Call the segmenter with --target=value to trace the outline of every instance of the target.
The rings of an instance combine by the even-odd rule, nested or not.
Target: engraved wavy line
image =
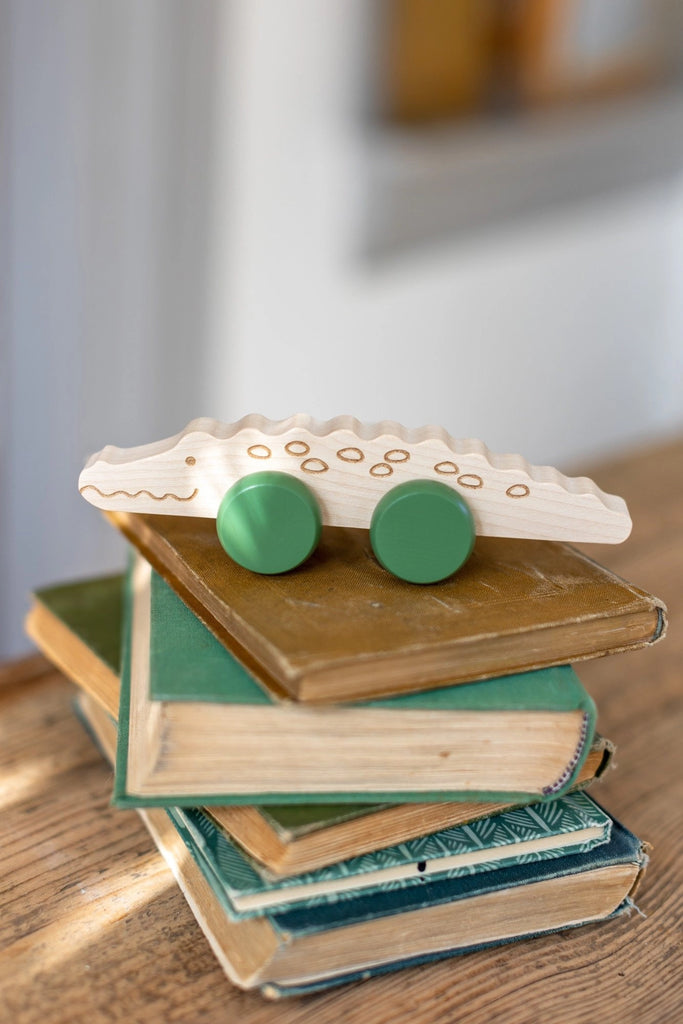
[[[107,493],[102,491],[96,486],[92,484],[86,484],[78,490],[82,495],[84,491],[90,488],[103,498],[111,498],[119,496],[123,496],[132,499],[136,498],[144,494],[156,501],[162,501],[168,498],[171,498],[180,502],[189,502],[199,493],[196,487],[188,497],[181,497],[171,492],[167,492],[161,496],[155,495],[147,489],[141,489],[134,493],[122,489]]]

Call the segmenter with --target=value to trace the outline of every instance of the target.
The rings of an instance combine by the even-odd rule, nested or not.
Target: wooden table
[[[408,970],[313,997],[268,1003],[257,994],[240,992],[226,980],[165,865],[135,812],[110,809],[111,773],[70,711],[73,686],[38,657],[0,669],[0,798],[1,812],[0,1020],[16,1024],[70,1022],[239,1022],[243,1024],[356,1021],[371,1024],[406,1022],[583,1022],[657,1024],[683,1019],[682,911],[683,907],[683,701],[682,697],[683,637],[679,627],[683,597],[683,441],[633,455],[594,470],[602,487],[627,497],[635,523],[632,538],[622,547],[593,549],[594,556],[668,603],[670,614],[669,637],[653,648],[583,663],[579,673],[598,703],[600,730],[617,743],[616,769],[594,790],[607,807],[655,849],[638,899],[642,914]]]

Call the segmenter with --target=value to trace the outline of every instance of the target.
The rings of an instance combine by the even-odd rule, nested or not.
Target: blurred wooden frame
[[[462,117],[481,113],[492,107],[503,108],[582,100],[616,95],[645,87],[661,78],[666,65],[666,23],[661,0],[389,0],[385,8],[384,35],[384,110],[392,120],[407,123]]]
[[[386,8],[385,35],[385,108],[390,119],[407,122],[461,116],[478,111],[485,104],[490,84],[497,6],[496,0],[391,0]]]
[[[659,6],[646,0],[521,0],[518,6],[517,39],[519,85],[522,101],[534,103],[579,100],[614,95],[646,86],[661,76],[663,62]],[[591,35],[588,23],[598,13],[602,23]]]

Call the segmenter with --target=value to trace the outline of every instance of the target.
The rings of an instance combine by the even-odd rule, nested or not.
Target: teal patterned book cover
[[[225,910],[236,919],[263,913],[266,909],[304,906],[356,896],[361,891],[370,892],[378,888],[401,888],[423,884],[429,880],[496,870],[500,867],[585,852],[609,840],[611,818],[584,793],[574,793],[551,802],[533,804],[464,825],[450,828],[306,873],[278,879],[269,878],[263,868],[250,861],[205,812],[193,809],[169,808],[168,813],[195,857],[199,856],[223,893]]]

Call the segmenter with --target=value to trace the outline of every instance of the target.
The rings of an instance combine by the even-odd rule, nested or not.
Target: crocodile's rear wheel
[[[285,473],[272,471],[265,471],[251,474],[238,480],[226,493],[217,512],[216,529],[221,545],[232,559],[249,570],[263,574],[282,573],[294,568],[308,558],[317,545],[321,530],[321,512],[315,496],[303,482]]]
[[[372,548],[379,562],[397,577],[412,583],[435,583],[448,577],[463,565],[471,553],[475,537],[474,521],[468,504],[460,494],[442,482],[429,480],[414,480],[396,486],[381,499],[374,511],[370,531]]]

